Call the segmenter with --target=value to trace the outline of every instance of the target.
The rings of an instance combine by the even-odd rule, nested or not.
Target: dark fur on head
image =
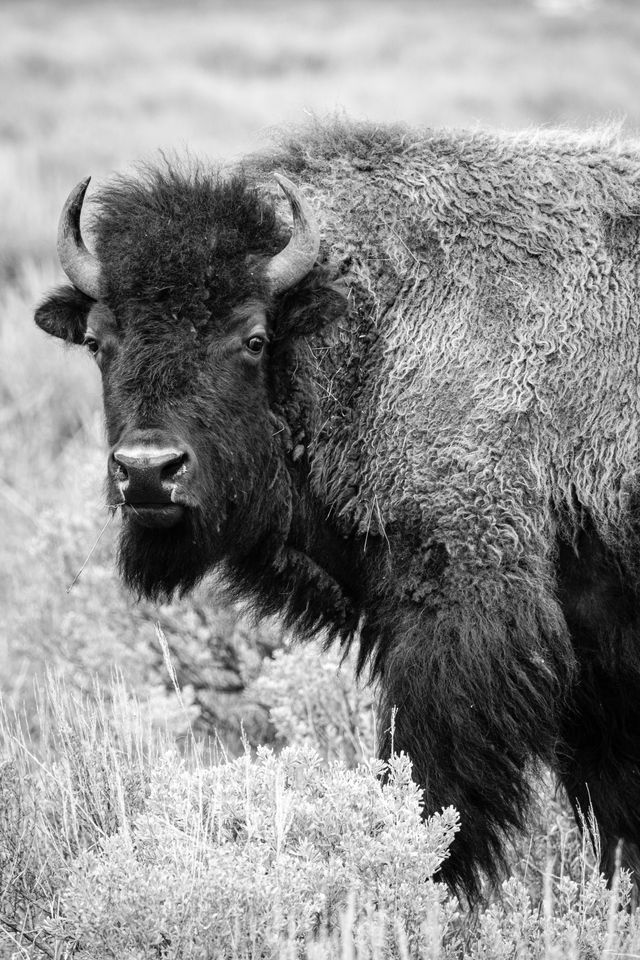
[[[96,253],[107,274],[108,301],[118,318],[127,317],[131,304],[136,304],[136,323],[141,321],[141,308],[154,316],[185,318],[197,328],[222,324],[233,306],[251,298],[265,298],[267,290],[258,263],[280,251],[288,237],[275,216],[273,206],[264,201],[241,172],[227,179],[195,163],[185,170],[179,163],[162,166],[141,168],[137,179],[117,178],[100,190],[97,198],[98,210],[95,220]]]

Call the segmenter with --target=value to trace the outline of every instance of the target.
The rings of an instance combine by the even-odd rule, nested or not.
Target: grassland
[[[98,375],[89,358],[48,341],[32,324],[33,308],[44,291],[61,279],[53,248],[58,211],[71,185],[90,172],[98,180],[162,149],[224,159],[258,147],[273,126],[341,109],[353,116],[437,126],[487,126],[512,129],[548,125],[587,126],[616,123],[633,135],[640,127],[640,6],[633,2],[482,0],[402,0],[390,5],[377,0],[267,0],[263,2],[109,3],[27,0],[0,4],[0,378],[0,690],[5,706],[23,710],[36,741],[41,734],[33,683],[50,667],[65,678],[67,691],[90,691],[96,675],[108,688],[114,668],[124,671],[129,687],[150,703],[150,723],[168,719],[170,735],[185,736],[191,722],[210,730],[215,724],[235,747],[241,718],[254,742],[267,735],[264,702],[250,702],[224,686],[224,670],[234,670],[214,655],[221,648],[240,660],[244,677],[252,681],[260,672],[260,654],[279,643],[276,627],[249,628],[237,611],[218,608],[207,587],[182,605],[138,606],[120,590],[113,571],[113,530],[109,529],[75,589],[65,592],[106,518],[101,508],[103,453]],[[167,678],[153,625],[159,620],[177,660],[187,650],[181,705]],[[291,688],[305,674],[292,669],[274,688]],[[553,955],[543,934],[531,955]],[[327,697],[325,688],[308,692],[310,705]],[[505,957],[518,939],[514,936],[500,947]],[[503,931],[504,915],[495,914],[494,930]],[[299,718],[282,733],[291,740]],[[219,692],[208,697],[207,683]],[[525,917],[522,902],[514,915]]]

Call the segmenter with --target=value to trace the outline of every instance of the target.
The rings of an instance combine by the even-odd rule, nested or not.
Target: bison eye
[[[252,355],[257,356],[261,354],[264,348],[266,341],[264,337],[257,335],[253,335],[244,342],[247,349]]]
[[[90,334],[86,334],[83,340],[83,345],[87,347],[94,357],[99,351],[100,347],[99,342],[94,336]]]

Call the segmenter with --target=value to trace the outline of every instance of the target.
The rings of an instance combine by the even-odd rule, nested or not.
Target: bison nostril
[[[175,455],[174,459],[162,465],[160,477],[162,481],[171,481],[185,474],[188,470],[190,458],[188,452],[184,451]]]
[[[128,471],[125,464],[121,462],[117,451],[110,454],[108,465],[108,472],[113,479],[121,483],[128,481]]]
[[[115,478],[122,481],[126,481],[128,478],[128,474],[127,470],[125,466],[116,461],[115,465],[112,472]]]

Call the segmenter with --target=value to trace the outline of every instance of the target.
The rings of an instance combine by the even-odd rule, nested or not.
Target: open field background
[[[111,701],[114,669],[123,673],[128,691],[145,701],[149,725],[182,745],[191,724],[197,733],[218,731],[223,744],[236,753],[241,722],[250,741],[312,742],[324,755],[350,763],[369,752],[373,739],[369,692],[355,690],[347,672],[336,682],[334,661],[270,655],[283,642],[276,624],[253,628],[238,611],[219,607],[212,586],[204,586],[192,600],[171,606],[137,605],[119,588],[113,568],[114,534],[109,528],[74,590],[65,592],[105,521],[100,497],[104,462],[98,374],[89,357],[50,341],[32,325],[33,308],[45,290],[62,278],[54,255],[58,211],[71,186],[90,172],[97,181],[161,150],[224,159],[259,148],[273,126],[339,110],[353,116],[433,126],[486,126],[509,129],[562,125],[580,128],[613,123],[633,137],[640,128],[640,5],[632,0],[539,0],[396,0],[266,0],[109,3],[63,0],[0,3],[0,571],[0,692],[5,708],[21,710],[36,752],[56,746],[68,759],[69,741],[45,741],[42,699],[33,689],[48,668],[63,678],[67,697],[91,692],[97,676]],[[562,847],[571,833],[560,807],[551,804],[533,832],[532,847],[542,849],[529,909],[519,900],[511,912],[522,919],[542,916],[540,879],[548,830]],[[590,956],[611,944],[604,894],[589,887],[601,934]],[[490,953],[490,931],[507,929],[498,911],[474,956],[512,955],[517,934]],[[519,955],[577,955],[579,935],[569,953],[555,953],[543,933]],[[177,696],[164,664],[157,623],[173,657],[183,694]],[[6,956],[40,952],[17,930],[3,948]],[[98,875],[87,868],[74,887],[78,904]],[[140,770],[139,756],[132,747],[118,770]],[[62,861],[79,838],[47,849]],[[0,851],[0,898],[5,897],[9,874]],[[567,916],[587,909],[567,894]],[[8,743],[20,740],[8,720],[2,727]],[[119,956],[146,956],[132,951],[118,941]],[[395,952],[411,949],[399,940]]]

